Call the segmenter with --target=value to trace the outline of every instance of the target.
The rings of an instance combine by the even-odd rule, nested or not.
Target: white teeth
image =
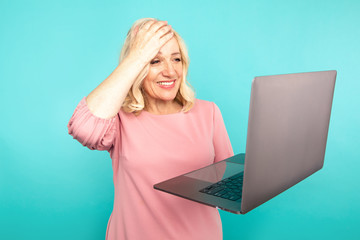
[[[172,82],[158,82],[159,85],[168,86],[172,85],[174,82],[175,81],[170,81]]]

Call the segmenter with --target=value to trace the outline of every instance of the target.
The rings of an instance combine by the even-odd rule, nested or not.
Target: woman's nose
[[[163,75],[166,76],[172,77],[173,76],[176,74],[175,69],[171,62],[165,62],[163,71]]]

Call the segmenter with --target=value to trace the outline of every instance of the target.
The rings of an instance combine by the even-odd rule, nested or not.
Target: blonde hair
[[[182,66],[183,72],[179,90],[174,100],[183,106],[182,112],[188,112],[193,106],[195,101],[195,94],[190,84],[186,79],[187,74],[188,70],[189,62],[188,52],[185,44],[183,40],[178,33],[173,30],[174,37],[177,41],[179,46],[182,62]],[[125,112],[134,113],[137,115],[146,107],[146,102],[142,88],[143,79],[144,80],[148,73],[150,64],[147,64],[138,75],[130,89],[123,103],[122,107]],[[134,39],[133,32],[136,28],[141,29],[145,23],[151,20],[155,20],[152,18],[144,18],[136,21],[130,29],[128,33],[121,51],[120,58],[120,62],[128,56],[130,48],[133,43]]]

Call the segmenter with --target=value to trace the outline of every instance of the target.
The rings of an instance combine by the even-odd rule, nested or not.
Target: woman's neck
[[[147,101],[145,106],[144,110],[150,113],[158,115],[163,115],[177,113],[181,111],[182,110],[182,106],[176,101],[175,100],[169,101],[154,100],[152,101]]]

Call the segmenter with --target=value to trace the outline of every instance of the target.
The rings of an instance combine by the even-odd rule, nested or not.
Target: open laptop
[[[237,214],[244,214],[279,194],[321,169],[323,165],[336,75],[337,71],[322,71],[302,73],[255,77],[252,84],[246,147],[246,154],[239,154],[219,162],[183,175],[165,181],[154,185],[155,189],[159,190]]]

